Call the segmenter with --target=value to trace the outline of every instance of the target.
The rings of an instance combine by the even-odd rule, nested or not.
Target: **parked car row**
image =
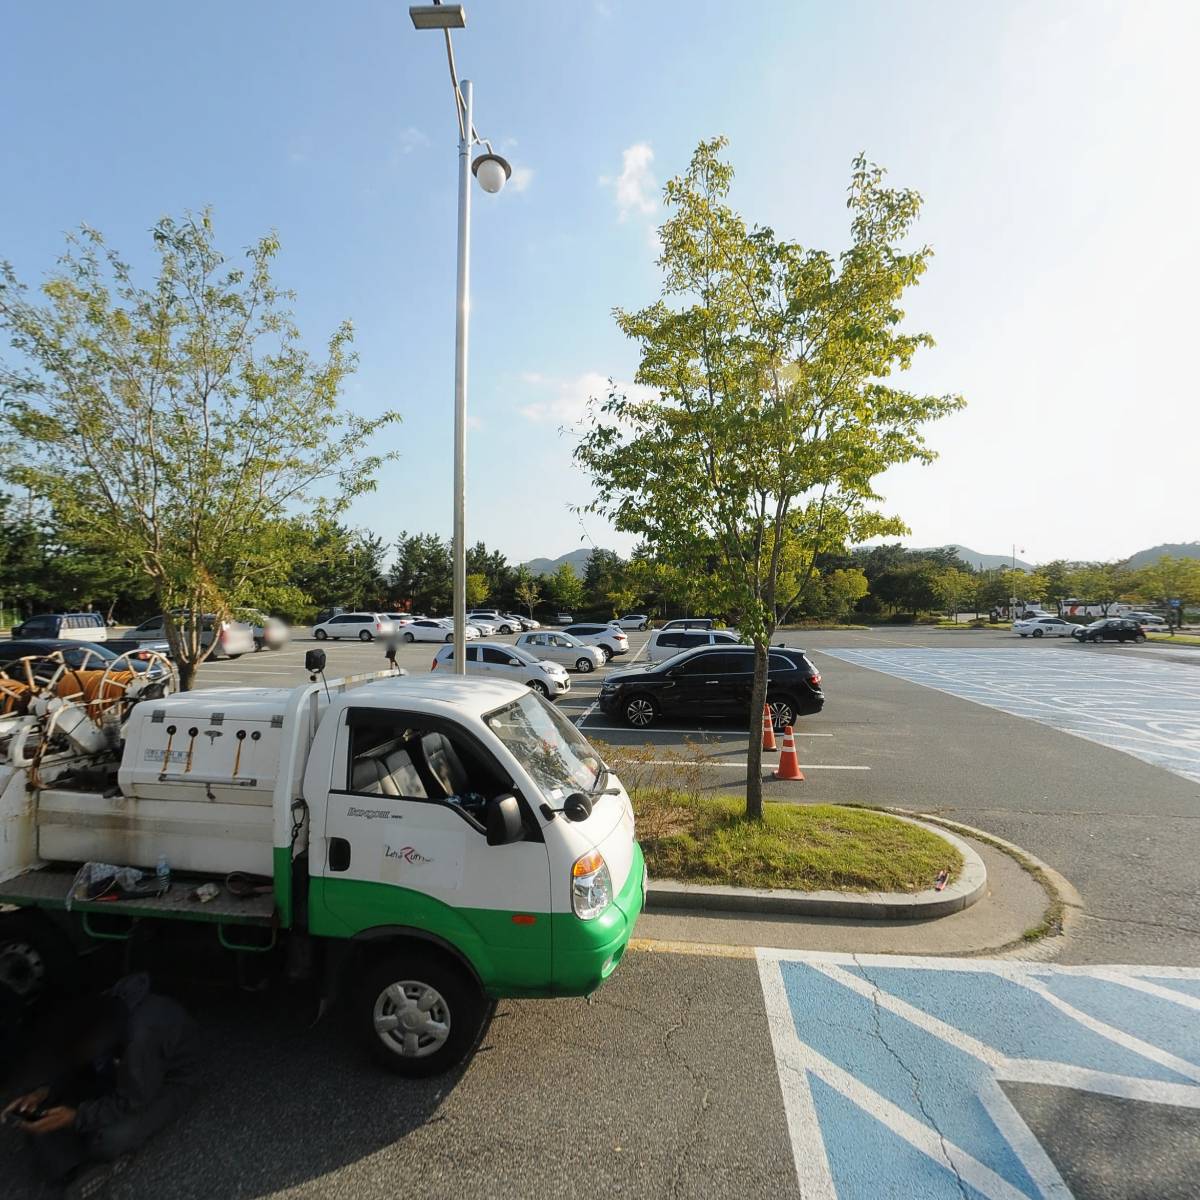
[[[1090,642],[1098,641],[1145,642],[1147,629],[1166,625],[1162,618],[1147,613],[1129,613],[1121,617],[1100,619],[1084,626],[1054,616],[1042,615],[1014,621],[1012,625],[1013,632],[1023,638],[1072,637],[1079,641]]]

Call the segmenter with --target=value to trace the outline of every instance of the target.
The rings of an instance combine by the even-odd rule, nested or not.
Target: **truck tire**
[[[315,640],[322,641],[327,640],[328,634],[326,630],[322,629],[315,630],[313,635]]]
[[[483,1033],[492,1006],[476,981],[437,954],[417,950],[391,955],[368,967],[354,1003],[353,1020],[375,1060],[387,1069],[409,1077],[432,1076],[451,1069],[470,1056]]]
[[[78,965],[76,953],[67,936],[48,920],[37,913],[20,911],[0,916],[0,1000],[5,1010],[27,1011],[43,1000],[70,989],[77,979]]]

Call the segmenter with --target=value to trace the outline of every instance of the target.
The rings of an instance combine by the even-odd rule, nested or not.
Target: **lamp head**
[[[489,151],[475,158],[472,164],[472,171],[484,191],[491,194],[499,193],[512,174],[512,167],[505,158]]]

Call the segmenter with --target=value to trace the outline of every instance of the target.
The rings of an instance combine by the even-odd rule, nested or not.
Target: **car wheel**
[[[1032,635],[1035,639],[1044,637],[1044,631],[1039,629],[1032,632]]]
[[[415,953],[392,956],[368,971],[359,990],[353,1014],[355,1024],[377,1063],[394,1072],[411,1077],[431,1076],[446,1071],[468,1057],[480,1039],[493,1006],[489,1004],[480,987],[461,970],[432,955]]]
[[[511,634],[514,630],[508,625],[501,625],[499,631],[500,633],[506,635]]]
[[[600,648],[604,657],[605,664],[606,663],[610,662],[613,656],[612,651],[606,646],[601,646]]]
[[[319,641],[325,641],[328,637],[328,633],[323,629],[318,629],[314,631],[314,638]]]
[[[546,684],[539,680],[534,679],[527,681],[530,690],[538,693],[544,698],[549,698],[549,690]]]
[[[646,623],[642,623],[639,627],[639,631],[645,631],[648,627]]]
[[[641,695],[632,697],[626,701],[623,707],[623,715],[627,724],[635,728],[645,728],[654,723],[659,715],[659,709],[657,704],[650,696]]]
[[[1140,633],[1136,635],[1134,640],[1139,643],[1146,642],[1147,638],[1145,633]]]
[[[359,640],[363,642],[369,642],[373,640],[372,634],[367,630],[361,630],[359,636]]]
[[[584,657],[579,659],[575,665],[577,670],[581,673],[588,673],[594,670],[595,665],[592,659]]]
[[[796,719],[796,712],[795,707],[791,700],[787,698],[768,699],[768,704],[773,726],[777,731],[788,725],[795,727]]]
[[[413,634],[410,632],[406,632],[403,634],[403,638],[406,643],[413,643],[415,639]]]
[[[444,639],[445,644],[453,644],[454,636],[453,632],[449,632]]]
[[[69,939],[56,926],[36,913],[19,911],[0,917],[0,996],[4,1001],[4,1010],[18,1013],[33,1007],[41,1000],[70,990],[78,972],[77,957]]]
[[[257,653],[261,652],[265,647],[265,641],[257,637],[254,641],[254,652]]]

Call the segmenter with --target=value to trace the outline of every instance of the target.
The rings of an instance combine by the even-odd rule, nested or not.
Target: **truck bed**
[[[186,920],[233,925],[271,926],[274,912],[274,896],[270,893],[240,899],[228,894],[218,876],[210,880],[221,888],[220,894],[208,903],[188,900],[190,892],[207,879],[200,877],[174,882],[166,896],[113,901],[72,901],[72,911],[129,917]],[[0,903],[62,910],[75,875],[74,869],[49,867],[28,871],[0,884]]]

